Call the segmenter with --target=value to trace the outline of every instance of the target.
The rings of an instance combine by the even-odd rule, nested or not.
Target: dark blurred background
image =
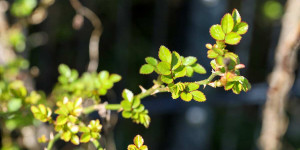
[[[100,42],[99,63],[98,71],[105,70],[122,75],[122,81],[116,85],[110,96],[104,99],[112,103],[118,103],[121,99],[121,92],[125,87],[136,93],[140,92],[139,85],[149,88],[152,84],[152,80],[156,79],[156,75],[139,75],[139,67],[144,63],[144,58],[148,56],[157,57],[159,45],[165,45],[171,50],[175,50],[184,56],[196,56],[209,73],[211,69],[209,64],[210,60],[206,56],[205,44],[214,42],[209,33],[210,26],[219,23],[221,18],[225,13],[230,12],[236,7],[239,11],[243,20],[249,24],[249,30],[243,37],[239,45],[228,47],[240,56],[241,62],[247,66],[242,72],[250,81],[253,89],[247,93],[236,95],[229,91],[207,87],[203,90],[207,96],[207,102],[203,103],[192,102],[188,103],[180,100],[172,100],[170,94],[159,94],[153,97],[146,98],[143,102],[150,113],[151,121],[150,127],[146,129],[141,125],[134,124],[131,120],[120,117],[114,131],[114,138],[116,142],[117,149],[124,149],[132,140],[136,134],[141,134],[151,150],[257,150],[257,139],[260,133],[263,104],[265,103],[268,77],[274,65],[274,55],[281,27],[281,18],[284,12],[285,0],[89,0],[85,1],[81,0],[82,4],[94,11],[101,19],[104,29]],[[63,63],[82,72],[86,71],[89,60],[88,47],[90,37],[93,27],[88,20],[84,20],[83,26],[78,30],[72,29],[72,22],[75,12],[68,1],[57,0],[54,5],[49,8],[49,16],[42,24],[30,27],[27,33],[38,33],[44,35],[46,42],[40,46],[34,46],[34,37],[31,44],[32,48],[29,53],[28,57],[32,66],[37,66],[40,70],[40,74],[36,79],[36,87],[49,93],[57,81],[58,73],[57,68],[59,64]],[[287,112],[290,122],[288,130],[283,140],[284,148],[291,149],[300,149],[300,80],[297,68],[296,81],[290,95],[287,107]],[[193,81],[203,79],[209,75],[197,75],[190,79],[184,80]]]

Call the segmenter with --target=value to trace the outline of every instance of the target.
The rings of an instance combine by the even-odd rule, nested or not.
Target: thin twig
[[[90,60],[88,66],[88,70],[89,72],[93,72],[97,70],[98,66],[99,56],[99,46],[100,38],[102,34],[103,30],[102,27],[102,23],[98,16],[92,11],[88,8],[82,5],[79,1],[80,0],[70,0],[70,2],[72,6],[76,11],[79,14],[85,17],[90,21],[94,28],[94,30],[93,30],[90,38],[89,49],[89,54]]]

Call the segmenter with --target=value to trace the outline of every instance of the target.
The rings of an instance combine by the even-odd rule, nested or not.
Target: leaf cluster
[[[134,137],[134,141],[133,139],[134,144],[132,144],[128,145],[127,150],[148,150],[148,149],[147,145],[144,145],[144,139],[141,137],[143,136],[137,135]]]
[[[121,80],[121,76],[117,74],[111,74],[110,75],[108,71],[102,71],[98,73],[87,73],[89,72],[84,73],[81,77],[79,77],[78,72],[74,69],[70,69],[67,65],[61,64],[58,69],[60,74],[61,75],[57,78],[59,82],[55,88],[53,93],[57,98],[61,99],[66,96],[73,98],[80,97],[84,99],[90,98],[99,102],[100,98],[100,96],[102,96],[106,95],[107,91],[112,88],[115,83],[120,81]]]
[[[62,101],[58,101],[57,103],[57,107],[58,107],[54,112],[58,115],[55,120],[52,120],[51,113],[52,115],[52,110],[48,107],[47,107],[42,104],[41,104],[37,106],[31,106],[31,110],[34,115],[35,118],[43,122],[47,122],[53,124],[54,126],[55,131],[57,131],[62,136],[60,138],[66,142],[72,141],[71,142],[76,145],[77,145],[81,143],[87,143],[87,142],[95,140],[100,139],[100,134],[102,127],[99,120],[91,120],[88,125],[84,125],[86,124],[80,120],[82,120],[80,117],[82,113],[83,109],[82,104],[82,98],[78,98],[74,100],[69,100],[66,96]]]
[[[210,29],[210,33],[212,37],[216,40],[216,44],[212,45],[210,44],[206,44],[206,48],[208,49],[207,54],[207,58],[213,59],[210,63],[213,69],[213,72],[217,72],[218,76],[220,76],[220,79],[215,81],[208,84],[213,87],[221,87],[223,86],[225,90],[232,90],[235,94],[239,94],[242,90],[246,92],[251,89],[251,85],[245,77],[241,76],[239,70],[245,67],[245,65],[241,64],[238,55],[226,49],[226,44],[235,45],[239,43],[241,39],[241,35],[246,33],[248,29],[248,23],[241,21],[241,17],[238,11],[235,8],[231,14],[227,13],[223,17],[221,21],[221,25],[213,25]]]
[[[159,50],[158,56],[160,61],[152,57],[148,57],[145,59],[147,63],[141,67],[140,72],[142,74],[149,74],[155,71],[159,75],[159,79],[169,87],[173,99],[177,99],[179,97],[185,101],[190,101],[193,99],[197,101],[206,101],[205,95],[201,91],[197,90],[199,87],[199,85],[191,83],[185,82],[187,83],[180,83],[182,82],[175,83],[175,80],[182,77],[192,77],[194,73],[205,74],[206,72],[205,68],[197,62],[197,58],[192,56],[184,57],[175,51],[171,52],[169,49],[162,45]]]
[[[126,89],[124,89],[122,93],[123,100],[121,101],[121,105],[123,109],[122,114],[123,117],[126,118],[131,118],[134,122],[138,124],[142,124],[147,128],[148,128],[151,120],[148,114],[148,110],[146,109],[145,108],[143,104],[141,104],[141,101],[139,97],[134,95],[130,90]]]

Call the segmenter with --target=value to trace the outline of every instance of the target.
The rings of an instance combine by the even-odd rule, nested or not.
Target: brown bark
[[[267,93],[267,99],[264,110],[263,115],[263,122],[261,134],[259,140],[260,148],[264,150],[277,150],[282,148],[282,145],[280,141],[282,137],[285,133],[287,128],[288,123],[288,119],[285,113],[285,104],[288,98],[288,94],[294,82],[295,78],[295,69],[297,58],[297,52],[299,48],[300,40],[300,0],[288,0],[287,3],[286,11],[283,17],[282,22],[282,28],[278,45],[276,50],[275,61],[275,66],[271,75],[269,85],[269,89]]]

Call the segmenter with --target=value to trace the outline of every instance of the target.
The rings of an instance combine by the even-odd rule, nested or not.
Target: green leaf
[[[132,102],[134,95],[130,90],[126,89],[124,89],[122,93],[122,97],[126,100],[129,100],[127,101]]]
[[[222,49],[218,48],[212,48],[213,51],[220,55],[223,55],[224,53],[224,51]]]
[[[189,66],[195,64],[197,60],[197,58],[192,56],[188,56],[187,58],[186,56],[183,62],[183,65]]]
[[[109,72],[105,70],[103,72],[102,70],[99,74],[99,78],[101,81],[105,81],[108,80],[109,76]]]
[[[148,64],[144,64],[140,69],[140,74],[149,74],[153,72],[154,71],[154,67],[152,65]]]
[[[229,52],[225,54],[226,55],[224,56],[229,58],[237,64],[239,64],[240,63],[238,55],[234,54],[236,53]]]
[[[66,142],[70,141],[72,134],[70,131],[65,131],[67,132],[63,132],[61,138],[62,139]]]
[[[192,77],[194,72],[193,68],[190,66],[186,66],[186,74],[188,77]]]
[[[196,73],[202,74],[206,74],[206,70],[205,69],[202,65],[198,64],[196,64],[192,65],[193,68]]]
[[[140,147],[140,150],[148,150],[148,147],[145,145],[144,145]]]
[[[241,39],[241,36],[238,34],[234,32],[230,32],[232,33],[228,33],[225,38],[225,43],[232,45],[235,45],[239,43]]]
[[[232,16],[228,13],[224,15],[221,21],[221,25],[224,32],[226,34],[231,32],[234,26],[234,22]]]
[[[226,46],[224,41],[217,41],[216,40],[217,48],[224,49]]]
[[[132,104],[133,103],[131,103],[127,100],[123,100],[122,102],[121,100],[121,105],[124,110],[131,110],[132,106],[131,108]]]
[[[136,108],[137,107],[141,104],[141,100],[138,98],[134,98],[132,105],[132,108]]]
[[[222,29],[221,25],[213,25],[210,29],[210,35],[216,40],[224,40],[225,38],[225,34]]]
[[[37,0],[16,0],[12,5],[12,6],[10,10],[13,15],[17,17],[22,17],[29,16],[32,12],[34,8],[35,8],[37,4]]]
[[[193,97],[191,93],[182,92],[180,95],[181,99],[188,102],[192,100],[192,96]]]
[[[78,77],[78,74],[77,70],[73,69],[71,71],[71,76],[69,78],[70,83],[71,82],[75,81]]]
[[[90,128],[89,128],[85,126],[81,126],[79,129],[79,131],[85,133],[86,132],[90,132]]]
[[[236,24],[241,22],[241,17],[237,9],[234,9],[232,13],[232,16],[234,21],[234,25],[236,25]]]
[[[64,75],[62,76],[70,77],[71,75],[71,70],[68,66],[64,64],[60,64],[58,68],[60,74]]]
[[[8,102],[7,107],[9,112],[13,112],[19,110],[21,108],[22,104],[22,100],[17,98],[14,98],[9,101]]]
[[[90,141],[91,137],[90,133],[84,133],[81,135],[80,142],[82,143],[86,143]]]
[[[206,98],[204,94],[200,91],[192,91],[191,93],[193,96],[193,98],[195,101],[202,102],[206,101]]]
[[[186,74],[186,67],[185,66],[181,66],[175,70],[174,71],[174,77],[179,78],[180,77],[184,77]]]
[[[198,89],[199,87],[199,85],[195,83],[190,83],[187,85],[188,91],[193,91]]]
[[[227,82],[224,88],[226,91],[232,89],[235,84],[235,82]]]
[[[212,50],[208,50],[207,53],[207,57],[211,59],[213,59],[217,57],[218,56],[218,52],[217,54],[216,52]]]
[[[139,150],[135,145],[131,144],[129,146],[128,144],[127,150]]]
[[[133,110],[136,112],[141,112],[145,109],[144,105],[139,105],[138,107]]]
[[[239,82],[235,82],[233,87],[232,88],[233,93],[238,94],[240,93],[242,89],[242,86]]]
[[[167,84],[169,84],[173,82],[172,75],[162,75],[161,77],[161,81]]]
[[[64,125],[68,120],[69,119],[65,116],[59,115],[56,119],[56,125]]]
[[[146,57],[145,60],[147,63],[153,66],[157,66],[158,62],[157,59],[156,59],[152,57]]]
[[[242,22],[238,23],[238,24],[234,26],[233,31],[233,32],[237,32],[235,33],[242,35],[246,33],[248,29],[248,24],[245,22]]]
[[[173,52],[172,53],[171,68],[173,70],[177,69],[181,64],[181,59],[180,55],[176,52],[175,51]]]
[[[80,143],[79,137],[76,135],[72,135],[71,142],[76,145],[79,145]]]
[[[143,145],[144,141],[142,137],[143,136],[137,135],[134,137],[134,144],[139,148]]]
[[[171,68],[169,63],[165,62],[160,62],[157,66],[158,71],[163,75],[169,75],[171,72]]]
[[[119,82],[122,78],[120,75],[116,74],[111,74],[109,78],[109,80],[115,83],[115,82]]]
[[[217,64],[223,66],[224,64],[224,58],[222,56],[218,56],[215,60],[216,60]]]
[[[142,124],[147,128],[149,127],[151,119],[151,118],[146,114],[142,116],[143,120],[144,120]]]
[[[159,49],[159,59],[160,57],[161,61],[165,61],[166,62],[171,63],[172,55],[169,49],[162,45]]]
[[[217,70],[217,66],[219,65],[217,65],[215,60],[212,60],[210,63],[211,67],[215,70]]]
[[[122,111],[122,116],[125,118],[130,118],[132,116],[132,112],[128,111]]]

